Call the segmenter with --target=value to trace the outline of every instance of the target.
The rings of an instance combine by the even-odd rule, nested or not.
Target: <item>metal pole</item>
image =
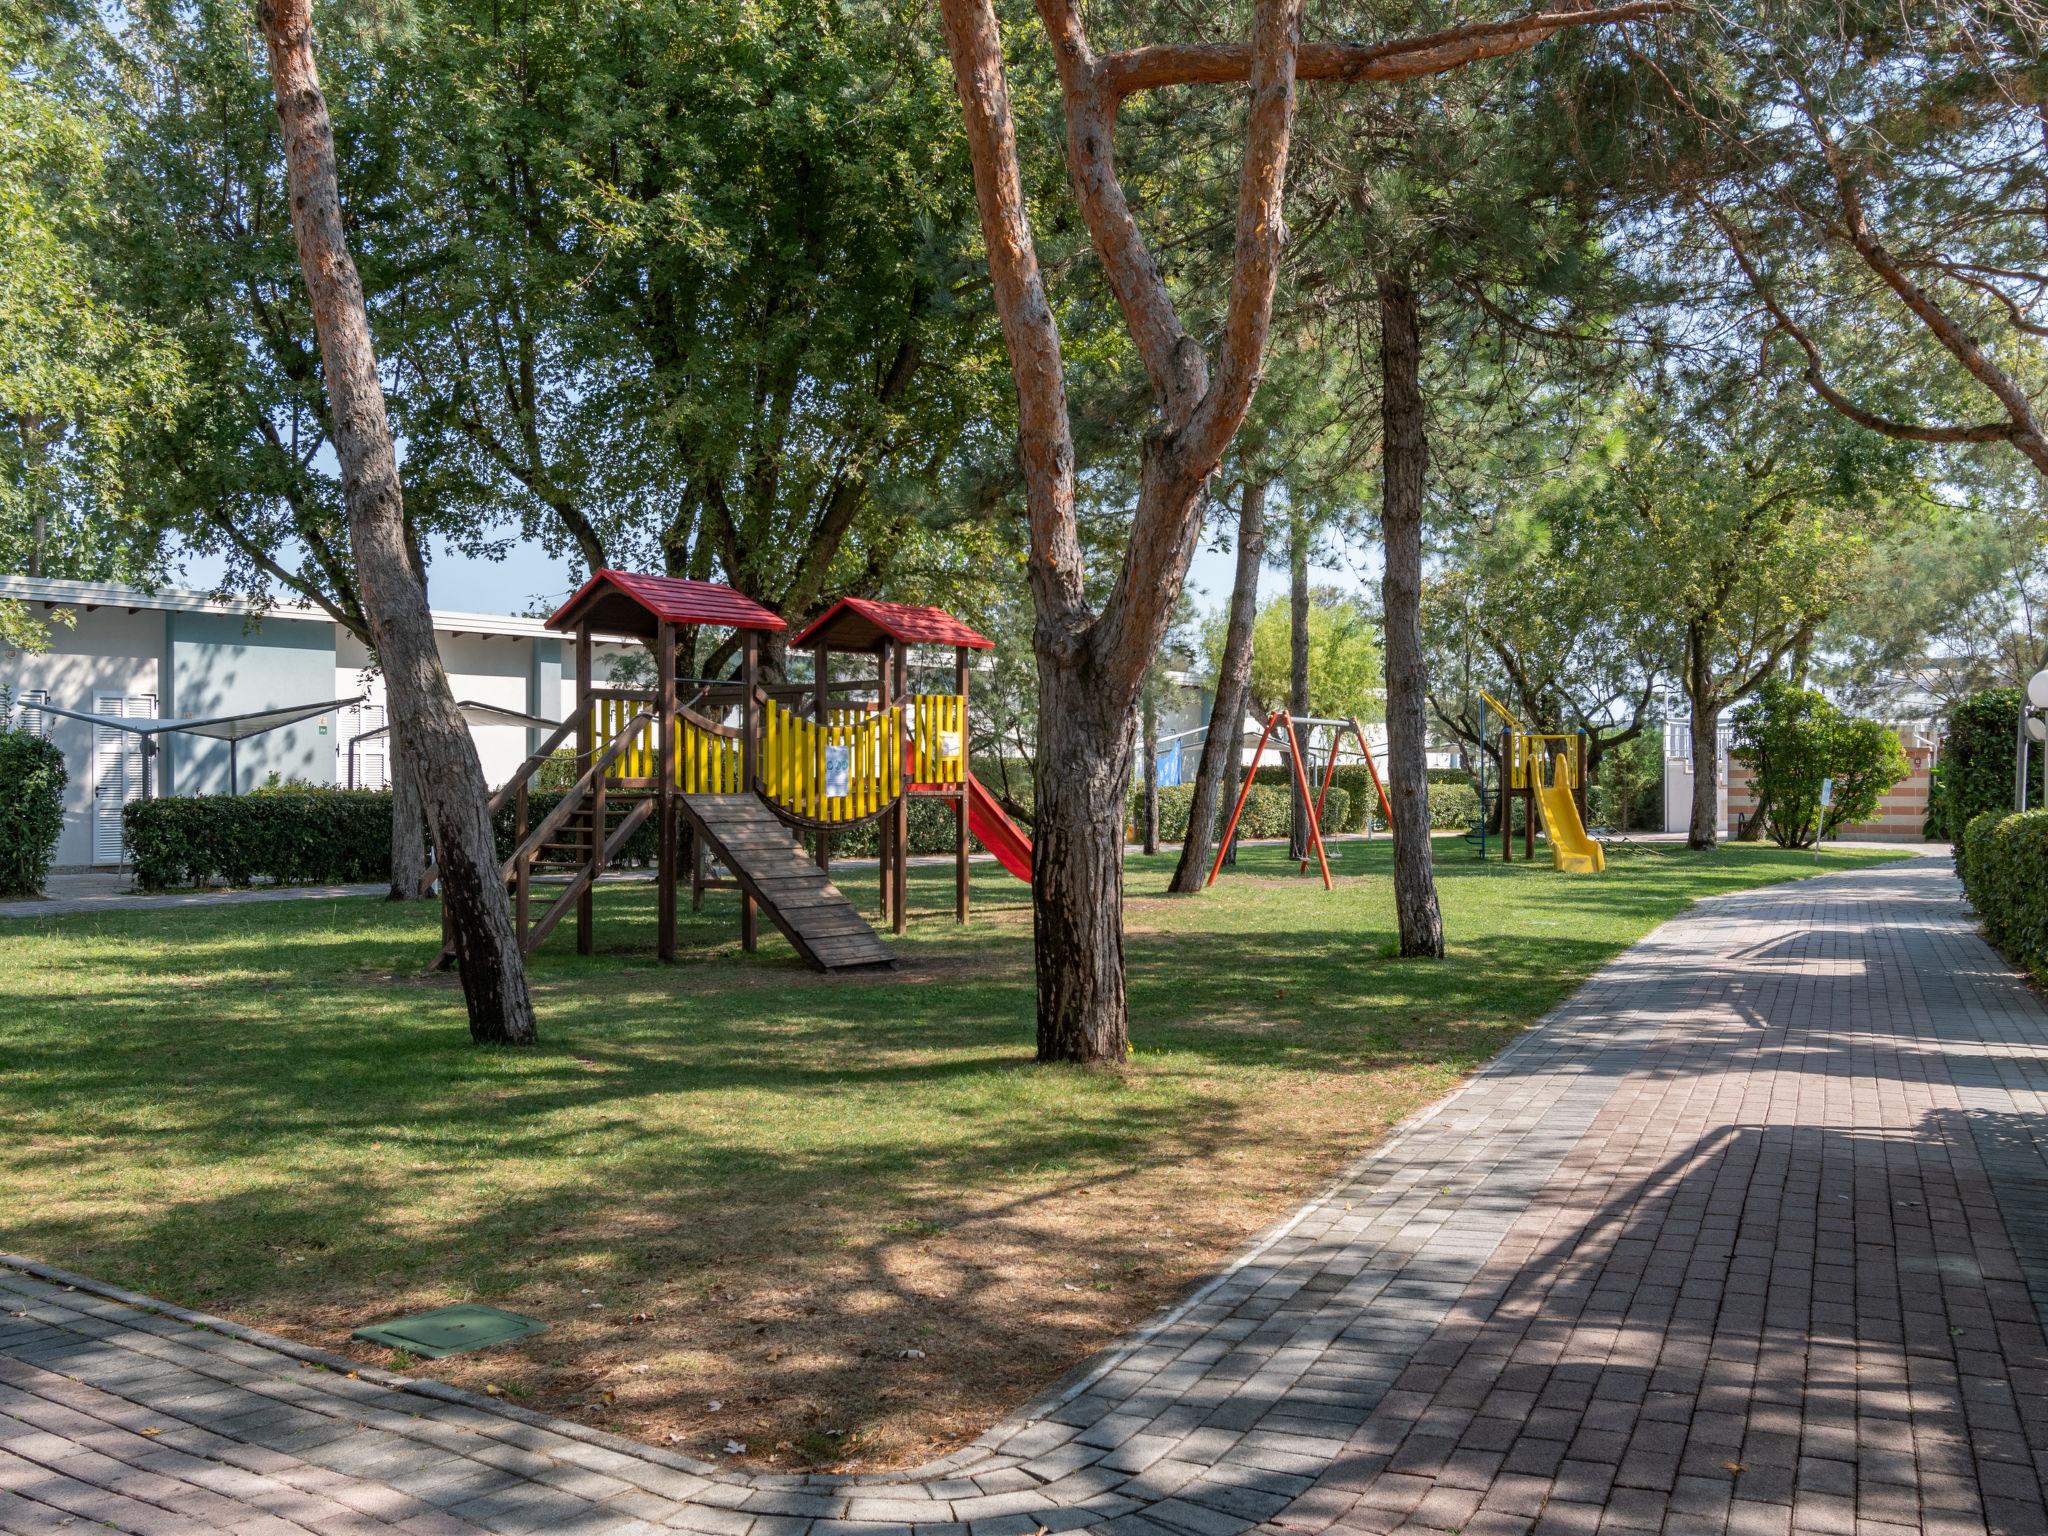
[[[230,797],[237,797],[239,793],[238,758],[238,740],[231,736],[228,743],[230,751],[229,791]]]
[[[2024,691],[2021,691],[2017,710],[2015,808],[2019,811],[2025,811],[2027,796],[2027,775],[2028,741],[2026,729],[2027,703]]]

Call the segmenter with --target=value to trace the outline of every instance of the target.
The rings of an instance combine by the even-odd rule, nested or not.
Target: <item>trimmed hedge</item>
[[[386,791],[286,789],[239,797],[214,796],[132,802],[125,811],[125,826],[138,884],[147,890],[216,884],[240,886],[255,883],[371,883],[390,879],[391,795]],[[950,802],[913,796],[908,813],[912,855],[946,855],[955,850],[955,820]],[[1288,836],[1292,793],[1287,784],[1255,783],[1240,824],[1240,837],[1257,840]],[[1477,798],[1467,783],[1431,786],[1432,825],[1462,827],[1477,818]],[[1192,785],[1160,790],[1161,840],[1180,843],[1186,836]],[[1333,834],[1363,827],[1354,798],[1341,783],[1332,786],[1325,807],[1325,831]],[[879,825],[871,821],[832,836],[835,857],[874,857],[879,849]],[[615,864],[646,867],[656,860],[655,828],[650,817],[627,842]],[[514,810],[509,804],[493,819],[499,858],[509,857],[514,848]],[[529,826],[537,824],[560,802],[560,791],[536,790],[529,793]],[[1142,810],[1142,789],[1134,789],[1126,807],[1133,828]]]
[[[219,883],[244,887],[261,878],[281,883],[370,883],[390,879],[391,798],[388,792],[306,790],[249,795],[154,799],[129,803],[124,810],[124,830],[138,885],[148,890]]]
[[[2048,980],[2048,809],[2016,813],[1983,812],[1970,821],[1957,850],[1957,866],[1969,898],[1982,921],[1987,939],[2014,963]]]
[[[1930,798],[1926,834],[1960,845],[1968,828],[1980,814],[2009,812],[2014,800],[2018,760],[2017,732],[2022,692],[2015,688],[1996,688],[1975,693],[1954,708],[1947,723]]]
[[[46,738],[25,730],[0,729],[0,896],[20,897],[41,895],[63,826],[63,792],[68,780],[61,750]]]

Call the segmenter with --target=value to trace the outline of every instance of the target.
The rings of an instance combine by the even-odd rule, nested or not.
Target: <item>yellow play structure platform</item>
[[[1507,768],[1501,801],[1504,808],[1516,796],[1528,803],[1524,824],[1524,857],[1534,857],[1534,831],[1539,816],[1551,849],[1555,869],[1586,874],[1605,872],[1605,849],[1587,832],[1582,812],[1585,789],[1585,739],[1582,733],[1549,733],[1528,731],[1517,717],[1490,694],[1481,691],[1486,704],[1506,723],[1502,731],[1502,759]],[[1501,829],[1503,860],[1513,859],[1512,823],[1504,815]]]

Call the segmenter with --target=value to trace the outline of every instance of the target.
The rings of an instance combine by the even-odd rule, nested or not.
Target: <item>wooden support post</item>
[[[523,953],[526,949],[526,940],[529,927],[531,856],[529,852],[519,858],[514,871],[515,930]],[[523,775],[516,786],[514,840],[515,849],[523,847],[530,830],[529,777]]]
[[[701,913],[706,879],[706,856],[704,840],[701,835],[692,835],[692,911]]]
[[[968,719],[968,700],[970,680],[969,651],[965,646],[956,646],[956,688],[960,701],[960,768],[959,791],[955,806],[956,814],[956,922],[963,925],[970,920],[970,846],[967,784],[971,773],[969,746],[971,738]]]
[[[1586,770],[1588,753],[1587,736],[1583,730],[1576,734],[1575,747],[1575,799],[1582,826],[1591,826],[1591,819],[1589,813],[1589,787],[1587,783]]]
[[[678,829],[676,739],[677,730],[676,643],[674,625],[664,620],[657,629],[656,654],[657,689],[655,770],[657,777],[657,956],[664,962],[676,960],[677,926]]]
[[[1503,727],[1501,733],[1501,790],[1498,803],[1499,829],[1501,837],[1503,862],[1513,862],[1513,837],[1512,812],[1515,799],[1514,777],[1511,729]]]
[[[885,813],[878,819],[879,886],[880,916],[886,920],[891,918],[894,892],[893,872],[895,821],[892,813]],[[890,701],[891,670],[888,640],[878,642],[876,653],[878,674],[877,691],[880,709],[886,711]]]
[[[909,831],[908,818],[910,774],[902,774],[899,796],[890,815],[896,826],[896,858],[894,862],[895,898],[893,906],[893,932],[902,936],[907,930],[908,892],[907,888]],[[900,643],[892,647],[894,685],[885,704],[907,699],[909,686],[907,646]],[[895,759],[894,766],[900,770],[905,752],[904,740],[900,731],[890,739],[889,748]]]
[[[744,792],[756,792],[759,767],[759,735],[760,713],[756,694],[759,680],[759,633],[748,629],[744,635],[742,654],[741,781]],[[752,953],[758,946],[758,913],[752,896],[741,891],[741,931],[743,949]]]
[[[596,754],[595,735],[595,704],[591,697],[594,686],[594,648],[591,627],[587,620],[578,625],[576,636],[577,676],[578,680],[577,769],[579,778],[588,771]],[[594,954],[595,870],[593,878],[578,897],[576,912],[578,954]],[[603,803],[602,782],[594,786],[586,807],[591,813],[592,860],[600,856],[603,840],[601,825]]]
[[[815,695],[814,716],[821,733],[829,728],[829,647],[821,642],[814,649],[814,681]],[[821,872],[830,873],[830,834],[821,827],[816,832],[816,863]],[[822,818],[823,762],[821,753],[821,761],[815,766],[820,778],[820,814]]]

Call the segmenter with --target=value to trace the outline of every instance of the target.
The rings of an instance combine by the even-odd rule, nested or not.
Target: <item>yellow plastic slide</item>
[[[1562,784],[1544,785],[1538,782],[1537,792],[1544,828],[1550,842],[1555,869],[1576,873],[1600,873],[1605,869],[1604,849],[1586,833],[1570,788]]]

